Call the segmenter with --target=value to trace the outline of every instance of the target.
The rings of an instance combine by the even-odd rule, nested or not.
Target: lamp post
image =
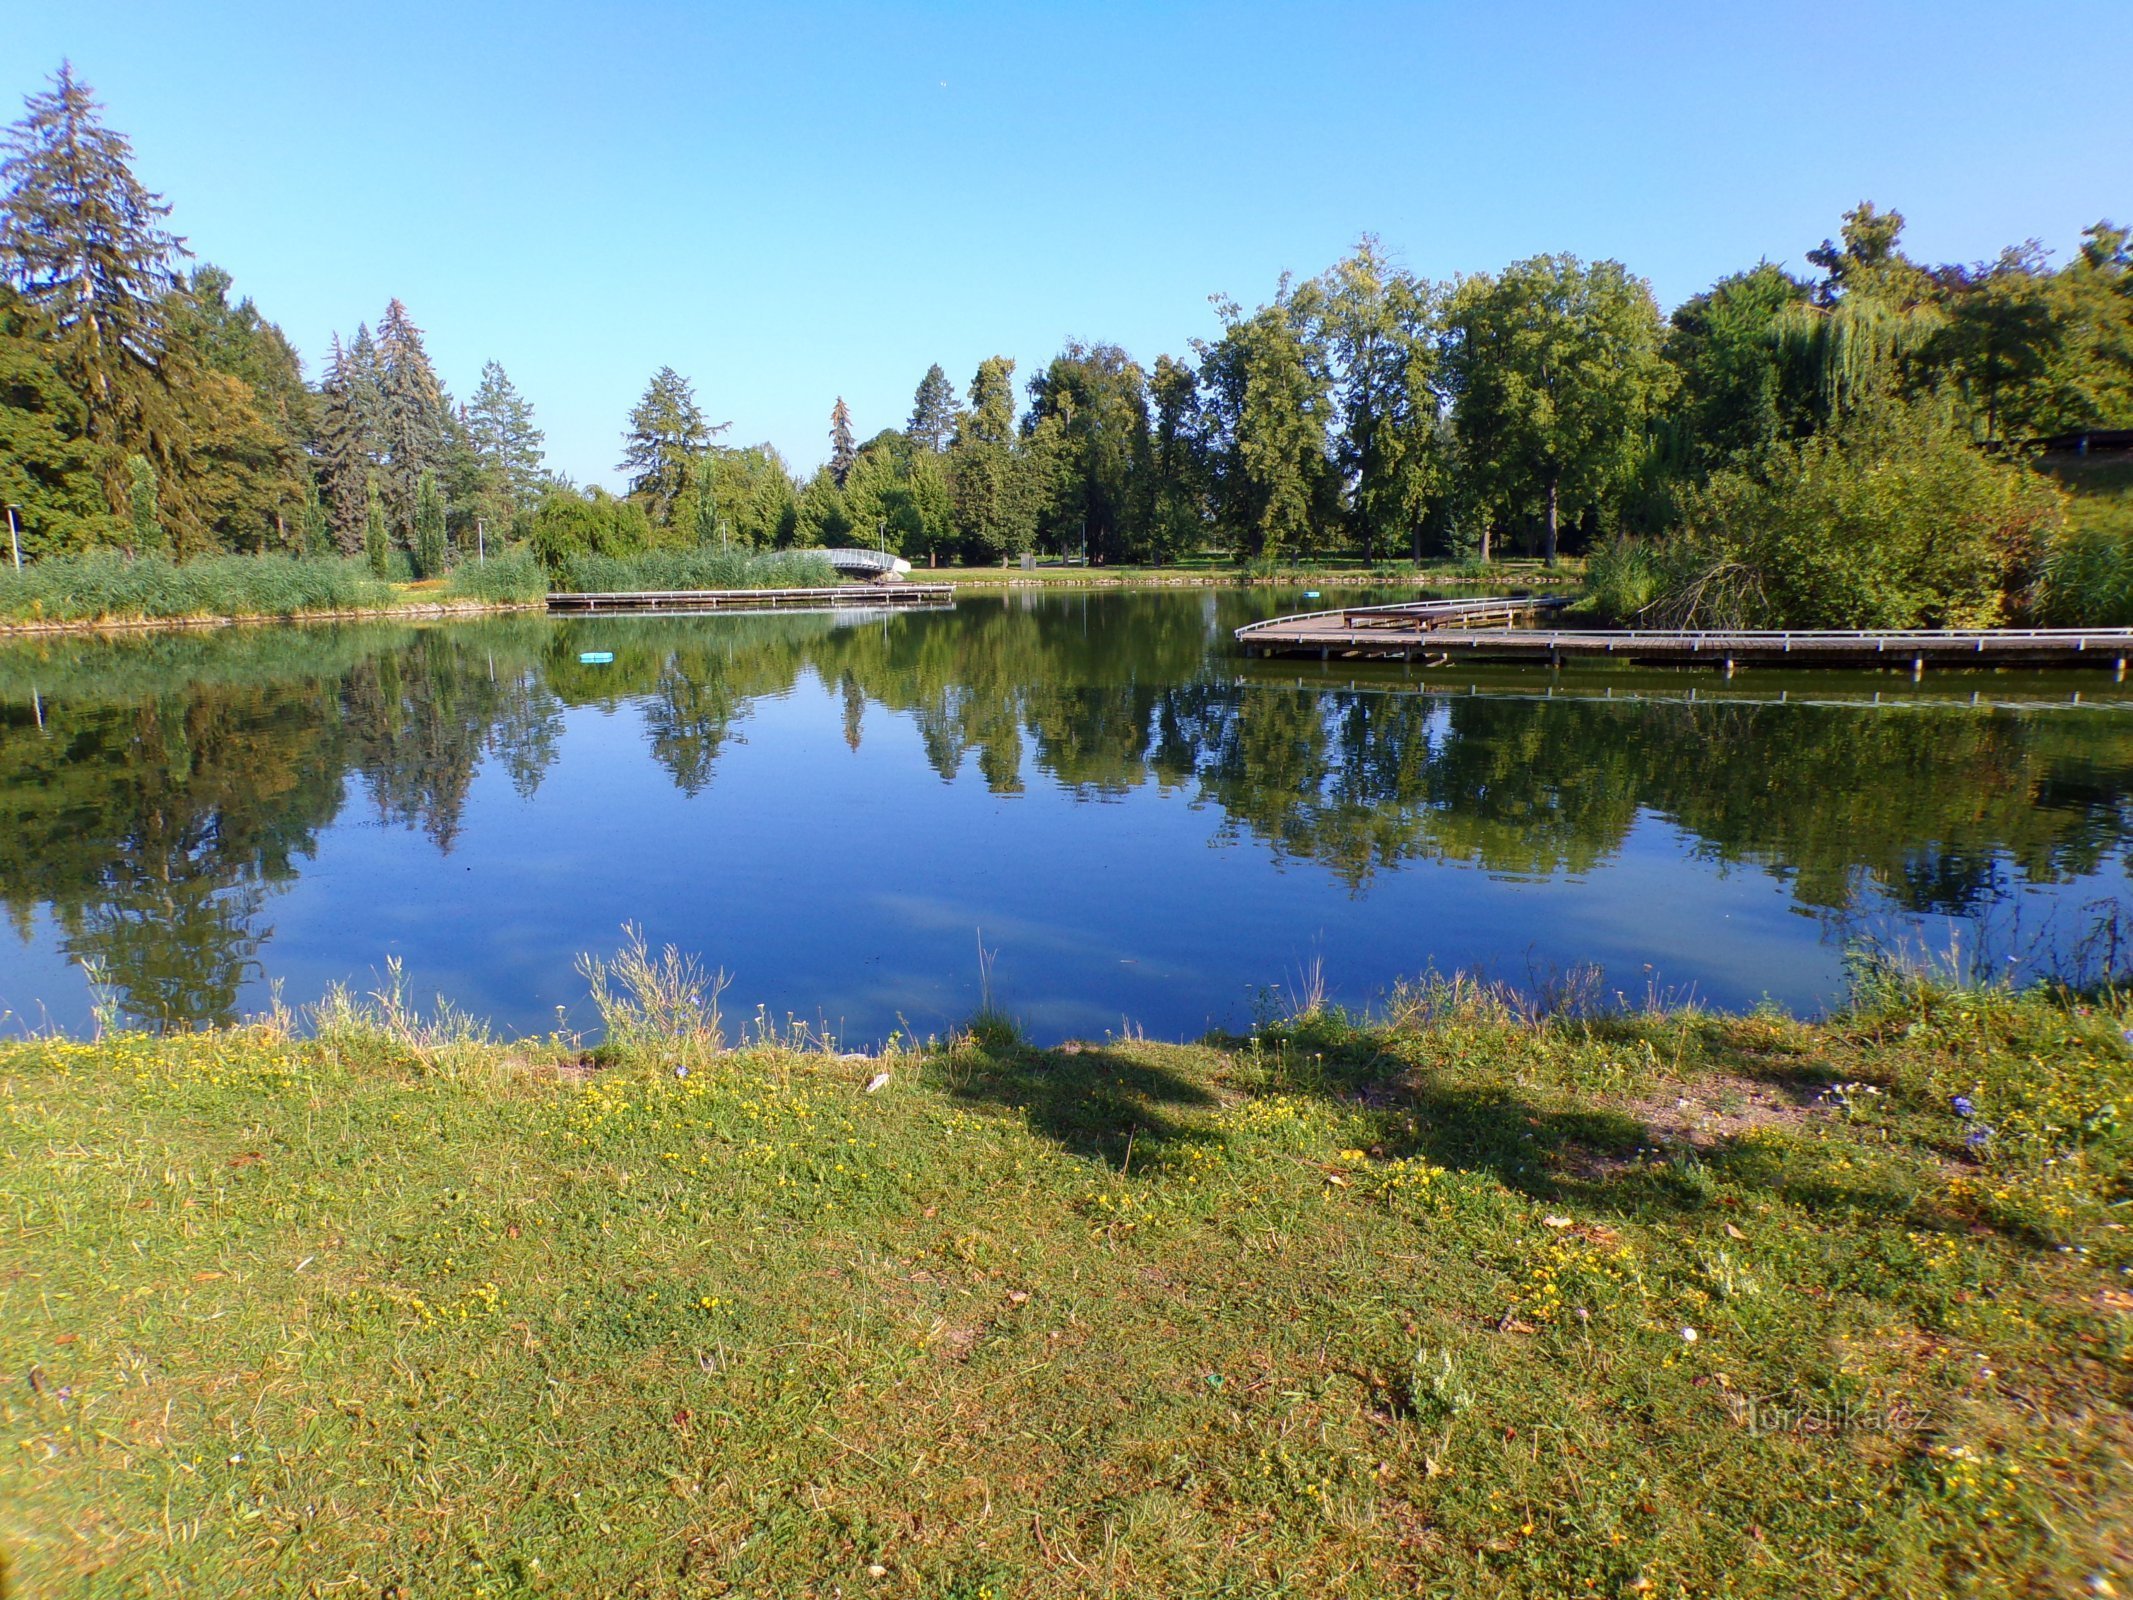
[[[10,534],[14,569],[19,572],[22,566],[22,559],[20,545],[18,515],[19,507],[10,503],[6,508]]]

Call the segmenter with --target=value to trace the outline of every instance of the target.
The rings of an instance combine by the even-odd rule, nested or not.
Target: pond
[[[986,967],[995,999],[1042,1042],[1132,1028],[1190,1038],[1315,992],[1360,1007],[1424,970],[1476,972],[1526,989],[1816,1010],[1843,996],[1847,951],[1874,943],[2023,975],[2110,962],[2127,902],[2133,699],[2099,676],[1858,677],[1577,670],[1555,673],[1242,662],[1229,637],[1241,621],[1306,604],[1292,593],[1222,590],[994,593],[911,614],[495,619],[446,625],[307,626],[9,644],[0,653],[0,1002],[9,1028],[89,1025],[93,972],[128,1017],[169,1026],[223,1021],[344,982],[370,989],[397,960],[419,997],[439,995],[511,1032],[594,1026],[577,955],[615,950],[628,922],[728,973],[727,1018],[796,1016],[852,1045],[945,1030],[977,1009]]]

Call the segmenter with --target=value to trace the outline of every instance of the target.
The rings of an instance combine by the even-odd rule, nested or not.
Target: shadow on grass
[[[1468,1075],[1393,1057],[1367,1035],[1287,1039],[1261,1092],[1316,1096],[1367,1112],[1378,1130],[1370,1152],[1377,1159],[1419,1158],[1449,1171],[1486,1174],[1506,1189],[1553,1207],[1639,1219],[1711,1215],[1758,1194],[1804,1207],[1932,1227],[1949,1225],[1896,1170],[1840,1172],[1812,1151],[1723,1135],[1688,1141],[1639,1114],[1636,1103],[1547,1104],[1485,1072]],[[1206,1117],[1221,1101],[1194,1077],[1111,1047],[1081,1046],[1049,1051],[1006,1046],[968,1049],[942,1063],[943,1082],[956,1099],[1014,1109],[1036,1131],[1074,1153],[1130,1173],[1168,1146],[1223,1142]],[[1781,1089],[1799,1110],[1784,1131],[1795,1136],[1812,1129],[1806,1108],[1828,1077],[1794,1055],[1738,1059],[1720,1038],[1682,1070],[1688,1080],[1718,1071]],[[1152,1182],[1161,1163],[1151,1159],[1146,1170]]]
[[[969,1048],[946,1060],[941,1068],[947,1088],[960,1101],[1006,1106],[1021,1112],[1032,1129],[1071,1151],[1118,1169],[1129,1168],[1128,1151],[1153,1155],[1164,1146],[1220,1143],[1219,1134],[1184,1120],[1190,1113],[1212,1111],[1219,1101],[1208,1089],[1184,1076],[1101,1046],[1042,1051],[1019,1046]]]

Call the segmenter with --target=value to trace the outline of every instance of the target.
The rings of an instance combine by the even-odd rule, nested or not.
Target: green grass
[[[282,1028],[0,1045],[0,1529],[21,1595],[585,1595],[2069,1595],[2117,1581],[2133,1539],[2127,1018],[2117,1004],[1887,980],[1833,1023],[1680,1014],[1538,1021],[1458,984],[1405,991],[1377,1027],[1318,1011],[1243,1038],[1184,1048],[1123,1039],[1046,1052],[1006,1030],[863,1060],[767,1042],[721,1050],[714,981],[632,950],[597,971],[622,1039],[589,1059],[567,1039],[495,1044],[465,1019],[418,1019],[403,1002],[329,1005],[309,1043]]]

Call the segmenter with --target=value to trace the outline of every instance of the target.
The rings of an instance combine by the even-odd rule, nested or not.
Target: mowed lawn
[[[2133,1071],[2114,1002],[1892,984],[1834,1023],[1679,1015],[1532,1022],[1455,985],[1407,994],[1397,1027],[1312,1015],[1199,1048],[1127,1040],[1038,1052],[1005,1035],[870,1059],[637,1037],[603,1066],[549,1044],[455,1043],[388,1017],[305,1043],[278,1029],[0,1045],[0,1520],[14,1595],[463,1595],[1699,1595],[2133,1594],[2133,1316],[2127,1177]]]

